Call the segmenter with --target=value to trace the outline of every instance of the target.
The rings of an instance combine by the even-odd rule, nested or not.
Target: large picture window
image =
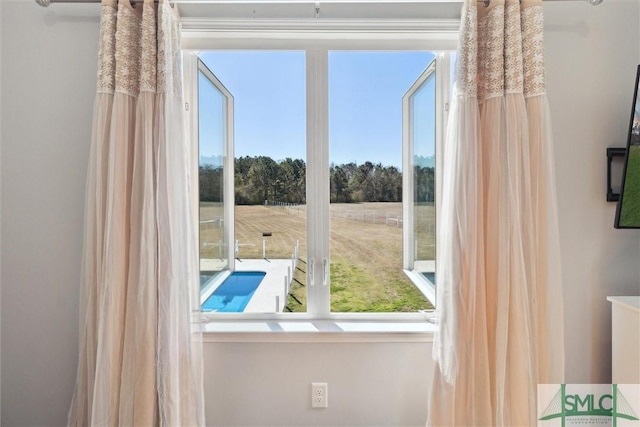
[[[201,299],[205,312],[271,313],[298,312],[322,316],[334,313],[408,313],[431,309],[435,300],[435,274],[438,186],[438,148],[441,143],[449,94],[449,57],[447,52],[408,50],[346,50],[312,47],[294,50],[221,50],[201,51],[191,59],[197,62],[197,79],[196,98],[191,100],[193,129],[197,129],[198,166]]]

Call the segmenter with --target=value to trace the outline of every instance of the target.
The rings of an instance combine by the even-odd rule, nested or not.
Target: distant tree
[[[335,166],[330,169],[331,183],[331,202],[338,203],[346,203],[351,201],[350,193],[348,188],[348,184],[349,184],[345,170],[340,166]]]
[[[435,185],[434,167],[426,167],[414,166],[414,181],[415,201],[419,203],[422,202],[434,202],[435,198]]]
[[[298,159],[294,160],[290,158],[287,158],[279,163],[278,178],[280,182],[279,188],[281,189],[282,194],[278,196],[278,199],[289,203],[304,203],[305,199],[305,180],[306,170],[304,161]]]
[[[306,165],[303,160],[288,158],[277,162],[269,157],[263,156],[250,157],[244,156],[235,159],[235,204],[263,204],[265,200],[271,203],[275,201],[302,204],[306,203]],[[339,165],[332,164],[329,171],[330,187],[330,201],[334,203],[367,202],[398,202],[402,200],[402,174],[395,166],[384,166],[380,163],[374,164],[369,160],[360,165],[353,162]],[[221,197],[222,181],[222,168],[201,171],[201,198],[216,199]],[[415,168],[418,200],[433,200],[433,168]],[[212,188],[219,188],[219,195],[215,194]]]
[[[247,156],[243,156],[235,159],[234,165],[235,165],[234,169],[235,199],[235,203],[240,205],[251,204],[249,190],[248,173],[255,160],[255,158]]]
[[[390,166],[383,169],[383,184],[384,192],[382,196],[383,200],[381,201],[397,202],[402,201],[402,174],[396,167]]]
[[[249,198],[251,204],[261,204],[267,201],[274,200],[276,190],[277,164],[274,160],[269,157],[263,156],[258,156],[254,161],[247,174],[248,183],[248,187],[247,191]]]
[[[216,167],[209,165],[204,165],[199,167],[199,187],[200,201],[211,202],[220,202],[222,198],[223,169],[220,167]]]

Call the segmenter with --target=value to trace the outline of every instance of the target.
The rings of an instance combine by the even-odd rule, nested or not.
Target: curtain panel
[[[537,383],[563,383],[564,360],[562,294],[552,138],[544,80],[543,12],[541,0],[491,0],[488,6],[474,0],[467,0],[463,6],[453,99],[444,150],[443,191],[439,228],[437,317],[439,323],[433,350],[436,368],[427,424],[433,426],[536,426]]]
[[[189,152],[183,133],[183,105],[179,17],[176,10],[163,0],[157,6],[150,0],[133,7],[128,0],[102,0],[97,90],[94,106],[93,126],[86,192],[85,231],[81,281],[80,346],[76,387],[69,415],[69,426],[179,426],[204,425],[201,340],[191,329],[192,303],[197,303],[197,261],[194,248],[196,238],[190,208],[187,161]]]

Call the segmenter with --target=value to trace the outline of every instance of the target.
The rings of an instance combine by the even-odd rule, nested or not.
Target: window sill
[[[203,342],[258,342],[281,343],[338,343],[413,342],[432,342],[436,326],[428,321],[365,321],[343,320],[272,320],[228,320],[214,321],[203,325]]]

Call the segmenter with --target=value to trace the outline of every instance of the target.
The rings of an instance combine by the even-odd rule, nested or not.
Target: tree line
[[[306,165],[303,160],[287,158],[280,161],[276,161],[266,156],[244,156],[235,159],[235,203],[239,205],[252,205],[277,202],[300,204],[306,204]],[[402,172],[394,166],[386,166],[367,161],[360,165],[353,162],[339,165],[332,164],[330,168],[330,202],[335,203],[378,202],[402,202]],[[222,198],[222,167],[202,164],[199,171],[200,183],[200,201],[220,202]],[[419,202],[434,202],[434,167],[414,166],[415,200]]]

